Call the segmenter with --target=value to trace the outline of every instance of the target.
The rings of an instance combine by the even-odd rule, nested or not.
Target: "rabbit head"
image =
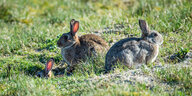
[[[46,65],[45,69],[37,73],[37,76],[40,77],[47,77],[45,78],[53,77],[53,75],[52,71],[51,71],[54,63],[54,59],[52,57],[46,64]]]
[[[79,26],[79,22],[74,20],[73,18],[70,23],[70,32],[66,33],[63,34],[57,42],[58,47],[63,48],[68,48],[72,46],[74,44],[79,41],[78,36],[76,34],[77,30],[78,32]]]
[[[158,32],[154,30],[150,30],[148,27],[148,25],[145,20],[139,20],[139,25],[142,32],[142,38],[141,36],[142,39],[147,41],[153,44],[161,45],[163,43],[163,39],[162,35]]]

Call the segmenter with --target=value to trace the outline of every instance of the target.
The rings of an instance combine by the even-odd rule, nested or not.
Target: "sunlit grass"
[[[155,74],[161,81],[167,83],[175,82],[178,84],[172,83],[180,87],[171,93],[164,91],[167,89],[160,86],[156,86],[152,89],[142,84],[131,85],[127,83],[125,84],[117,84],[111,81],[90,81],[87,79],[104,74],[104,63],[105,53],[95,58],[89,59],[85,62],[78,65],[72,76],[68,76],[65,73],[63,77],[49,79],[37,78],[34,76],[36,72],[43,69],[46,61],[52,57],[55,59],[57,67],[60,64],[62,59],[60,53],[60,49],[56,46],[56,42],[60,36],[70,30],[69,21],[74,18],[80,22],[80,28],[78,32],[78,36],[89,33],[99,33],[100,36],[108,42],[110,46],[115,42],[126,37],[140,37],[141,33],[138,23],[138,19],[144,19],[148,22],[150,29],[159,31],[164,36],[164,42],[160,49],[160,53],[158,56],[158,60],[164,64],[163,58],[172,54],[179,54],[179,60],[175,60],[174,62],[169,62],[170,64],[175,63],[184,58],[186,53],[191,52],[192,46],[192,4],[191,0],[114,0],[56,0],[1,0],[0,3],[0,76],[0,95],[69,95],[148,95],[185,95],[189,95],[191,91],[191,77],[190,68],[172,69],[163,69]],[[130,70],[119,67],[115,70],[119,71]],[[9,75],[7,74],[8,66],[12,67],[11,68]]]

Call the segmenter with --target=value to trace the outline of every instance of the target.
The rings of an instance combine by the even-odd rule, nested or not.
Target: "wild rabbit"
[[[100,37],[96,35],[92,34],[88,34],[78,37],[78,35],[76,34],[79,28],[79,22],[72,19],[70,23],[70,32],[66,33],[63,34],[57,42],[58,47],[62,48],[61,49],[61,53],[64,60],[68,65],[68,71],[71,72],[74,68],[75,65],[82,61],[85,61],[87,57],[95,56],[98,53],[103,52],[107,47],[108,49],[108,44]]]
[[[52,68],[54,63],[54,59],[52,57],[46,64],[46,65],[45,69],[39,72],[37,72],[36,76],[43,78],[43,77],[47,78],[54,77],[54,74],[52,72]]]
[[[137,66],[145,63],[146,64],[154,62],[159,52],[159,48],[160,46],[163,42],[163,38],[161,34],[156,31],[152,30],[149,29],[147,24],[146,21],[142,20],[139,20],[139,23],[142,34],[141,38],[127,38],[119,41],[112,46],[109,50],[106,55],[105,64],[105,68],[106,72],[107,72],[113,68],[111,67],[118,63],[123,64],[129,67],[137,67]]]

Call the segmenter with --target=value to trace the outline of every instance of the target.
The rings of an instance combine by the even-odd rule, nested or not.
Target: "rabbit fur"
[[[51,59],[50,58],[46,64],[46,65],[45,69],[40,71],[36,73],[36,76],[39,77],[44,78],[42,77],[46,78],[50,78],[55,76],[54,75],[52,71],[52,68],[54,63],[54,59],[52,58]]]
[[[74,66],[80,62],[83,61],[85,61],[87,57],[95,56],[97,53],[101,53],[102,52],[108,48],[108,44],[100,37],[96,35],[92,34],[88,34],[81,36],[80,37],[76,34],[79,28],[79,22],[72,19],[70,23],[70,32],[66,33],[63,34],[57,42],[58,47],[62,48],[61,49],[61,53],[64,61],[68,64],[69,68],[69,70],[73,70]]]
[[[142,34],[141,38],[126,38],[121,40],[113,45],[109,50],[106,55],[105,62],[105,68],[106,72],[112,69],[112,66],[116,65],[118,63],[126,65],[124,66],[132,67],[136,67],[143,64],[146,64],[154,62],[158,55],[160,46],[163,42],[163,38],[161,34],[159,32],[152,30],[149,29],[146,21],[144,20],[139,20],[139,25],[142,32]]]

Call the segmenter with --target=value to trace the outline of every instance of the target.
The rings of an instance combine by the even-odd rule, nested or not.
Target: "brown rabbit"
[[[37,73],[36,76],[43,78],[42,77],[48,78],[53,77],[54,77],[54,74],[52,72],[52,68],[54,63],[54,59],[52,57],[46,64],[46,65],[45,69]]]
[[[51,58],[51,60],[50,58],[46,64],[45,69],[42,70],[36,73],[36,76],[42,78],[52,78],[59,77],[63,77],[65,72],[62,70],[65,70],[61,67],[57,67],[53,68],[53,64],[55,63],[53,58]]]
[[[61,53],[64,60],[68,65],[68,71],[70,71],[70,72],[74,69],[74,65],[78,64],[81,61],[85,61],[86,57],[96,56],[95,55],[99,52],[103,52],[107,47],[108,49],[108,44],[100,37],[96,35],[92,34],[88,34],[78,37],[77,34],[76,34],[79,28],[79,22],[72,19],[70,23],[70,32],[66,33],[63,34],[57,42],[58,47],[62,48],[61,49]]]

